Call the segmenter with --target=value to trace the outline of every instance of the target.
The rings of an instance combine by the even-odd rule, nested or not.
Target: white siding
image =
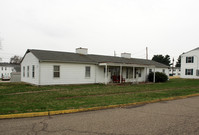
[[[2,78],[2,74],[4,76],[6,76],[10,78],[11,77],[11,73],[14,71],[14,67],[12,67],[0,66],[0,78]]]
[[[47,85],[64,84],[81,84],[96,83],[96,67],[95,65],[87,64],[82,64],[64,63],[47,63],[43,62],[41,63],[40,64],[40,71],[41,75],[40,76],[41,78],[40,85]],[[53,69],[54,65],[56,65],[60,66],[60,77],[58,78],[54,78],[53,75]],[[85,77],[85,68],[86,66],[90,66],[90,77]]]
[[[199,79],[199,76],[196,76],[196,70],[199,69],[199,50],[193,50],[195,51],[191,51],[182,55],[181,56],[181,78],[192,78]],[[194,58],[194,63],[186,63],[186,57],[191,57],[193,56]],[[193,75],[185,75],[185,70],[188,69],[193,69]]]
[[[104,66],[96,66],[96,83],[105,83],[105,79]]]
[[[24,82],[30,83],[33,84],[39,85],[39,62],[37,58],[30,52],[26,54],[21,64],[21,81]],[[32,65],[36,66],[35,67],[35,76],[33,79],[32,74]],[[29,77],[27,77],[27,66],[29,66]],[[23,75],[23,68],[25,65],[25,78]]]

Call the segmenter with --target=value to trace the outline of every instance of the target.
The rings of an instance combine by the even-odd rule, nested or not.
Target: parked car
[[[2,76],[2,81],[10,80],[10,76],[6,75]]]

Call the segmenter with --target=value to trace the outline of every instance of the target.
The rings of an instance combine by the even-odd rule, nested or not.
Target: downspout
[[[39,67],[39,79],[38,77],[39,81],[39,85],[41,85],[41,71],[40,64],[40,60],[38,65]]]

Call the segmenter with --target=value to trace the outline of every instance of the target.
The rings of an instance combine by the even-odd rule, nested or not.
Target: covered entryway
[[[117,83],[132,82],[130,83],[146,82],[147,80],[147,74],[148,76],[147,69],[150,68],[154,68],[154,72],[155,70],[155,66],[147,65],[129,64],[111,63],[100,63],[99,66],[104,66],[104,82],[105,84],[112,83]]]

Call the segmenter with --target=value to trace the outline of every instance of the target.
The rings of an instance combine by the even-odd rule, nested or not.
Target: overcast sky
[[[2,57],[3,61],[9,61],[9,58],[14,55],[18,55],[23,56],[27,49],[41,49],[74,52],[76,47],[83,47],[88,48],[88,53],[93,54],[114,55],[114,50],[119,57],[122,52],[131,53],[133,58],[145,58],[145,48],[149,47],[149,58],[157,54],[169,55],[173,58],[177,59],[180,54],[193,49],[199,46],[199,0],[0,0],[0,34],[1,44],[0,57]]]

